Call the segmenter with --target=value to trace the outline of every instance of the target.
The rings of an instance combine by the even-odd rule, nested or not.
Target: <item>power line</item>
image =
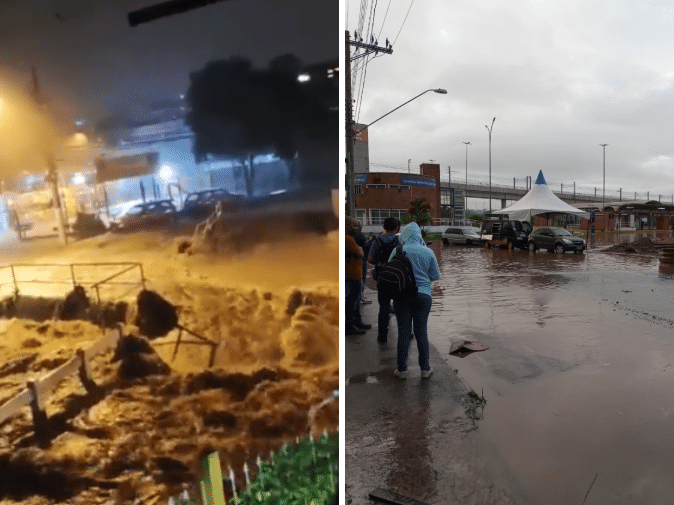
[[[382,25],[379,32],[378,37],[381,36],[388,12],[390,7],[391,1],[392,0],[389,0],[389,1]]]
[[[408,16],[412,6],[414,2],[414,0],[412,0],[412,1],[409,8],[405,18],[397,35],[395,40],[394,40],[393,44],[394,46],[396,42],[398,37],[400,34]]]

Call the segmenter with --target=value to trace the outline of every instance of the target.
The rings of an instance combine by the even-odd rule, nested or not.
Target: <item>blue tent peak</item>
[[[547,184],[541,170],[539,170],[539,172],[536,182],[535,180],[535,184],[540,185],[547,185]]]

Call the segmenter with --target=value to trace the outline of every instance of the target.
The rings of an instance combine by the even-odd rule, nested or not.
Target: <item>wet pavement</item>
[[[661,504],[674,502],[674,482],[668,477],[674,461],[674,388],[674,314],[671,309],[674,292],[674,273],[660,266],[657,256],[604,254],[601,248],[645,235],[628,236],[596,236],[587,253],[557,255],[544,252],[513,251],[442,245],[438,240],[430,246],[438,256],[442,278],[433,287],[434,304],[429,321],[432,366],[437,370],[429,381],[420,381],[414,342],[410,359],[410,378],[400,382],[391,375],[395,365],[395,322],[392,318],[388,344],[380,347],[376,339],[376,303],[364,306],[364,318],[375,326],[367,335],[346,337],[346,492],[354,504],[367,503],[367,492],[380,486],[427,503],[598,503]],[[477,339],[490,349],[461,358],[448,355],[452,341]],[[484,408],[468,410],[466,392],[473,389],[488,400]]]

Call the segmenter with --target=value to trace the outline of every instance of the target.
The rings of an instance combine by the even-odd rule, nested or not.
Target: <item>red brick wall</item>
[[[363,195],[355,195],[355,208],[360,209],[406,209],[411,201],[418,196],[427,199],[432,205],[431,218],[440,218],[439,166],[439,165],[429,165],[426,175],[401,173],[373,172],[367,174],[367,184],[387,184],[386,189],[368,189],[365,184],[362,185]],[[431,175],[435,166],[437,175],[435,188],[411,185],[409,189],[389,189],[388,184],[401,184],[401,177],[413,177],[434,180]]]

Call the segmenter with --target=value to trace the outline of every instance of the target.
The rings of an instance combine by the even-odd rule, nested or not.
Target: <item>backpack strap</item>
[[[396,253],[395,257],[402,259],[405,257],[405,254],[403,250],[403,246],[400,244],[399,243],[396,247]]]

